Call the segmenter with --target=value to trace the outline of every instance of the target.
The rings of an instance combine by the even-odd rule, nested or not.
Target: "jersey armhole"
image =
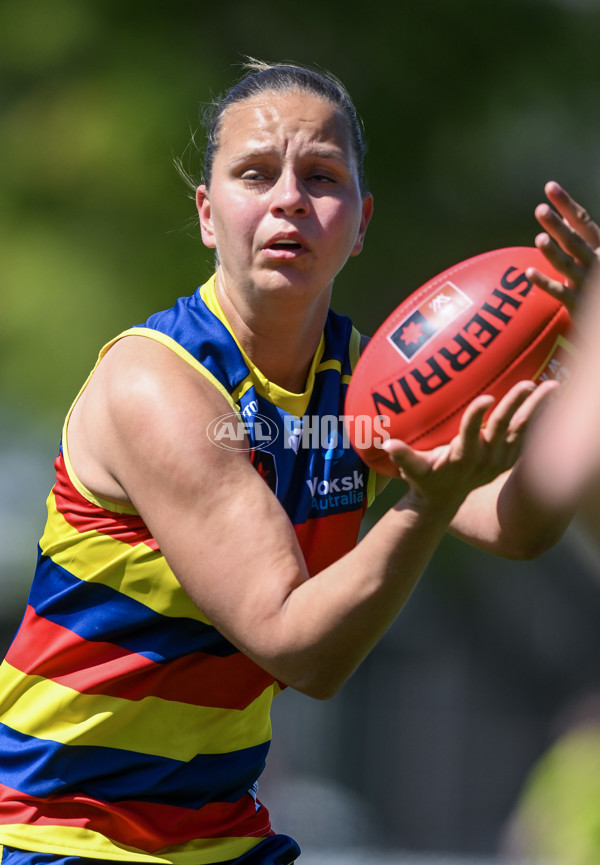
[[[239,409],[229,393],[213,374],[208,370],[174,339],[154,329],[142,327],[134,327],[123,331],[106,344],[101,350],[95,364],[68,410],[63,426],[61,448],[66,471],[70,481],[76,490],[87,500],[97,506],[115,512],[136,515],[137,511],[133,505],[117,502],[97,496],[82,483],[75,472],[70,459],[68,447],[68,423],[74,408],[90,381],[101,360],[118,341],[129,336],[140,336],[155,340],[171,350],[198,372],[204,376],[219,392],[229,404],[232,411],[239,415]]]

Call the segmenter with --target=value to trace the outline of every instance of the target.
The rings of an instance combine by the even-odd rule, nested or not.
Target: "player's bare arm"
[[[384,633],[402,607],[463,498],[473,486],[486,481],[506,465],[498,456],[516,404],[507,404],[496,414],[497,424],[483,450],[478,439],[481,418],[488,405],[485,401],[468,412],[460,435],[447,459],[439,455],[414,484],[415,465],[405,456],[395,456],[411,481],[412,489],[349,554],[309,580],[290,520],[248,459],[247,451],[226,451],[215,446],[202,431],[229,407],[212,386],[163,346],[141,337],[128,337],[115,345],[97,369],[68,433],[73,466],[86,484],[93,478],[112,479],[107,487],[92,490],[102,496],[121,492],[142,515],[183,587],[213,624],[241,650],[283,682],[318,697],[328,697],[338,689]]]
[[[538,508],[579,508],[581,504],[595,527],[598,522],[598,478],[600,474],[600,450],[598,446],[598,430],[600,426],[600,402],[597,397],[597,382],[600,369],[600,342],[598,338],[600,323],[600,267],[596,267],[591,277],[576,319],[577,331],[576,336],[577,360],[572,377],[562,388],[558,398],[548,406],[532,429],[527,441],[527,446],[519,467],[522,479]]]
[[[548,381],[536,387],[519,408],[512,419],[510,433],[514,449],[511,455],[515,464],[514,468],[501,473],[492,481],[473,490],[458,510],[450,528],[453,534],[472,545],[503,557],[515,559],[532,559],[543,553],[559,540],[573,515],[572,509],[568,507],[560,509],[541,507],[533,501],[521,475],[519,458],[531,425],[557,392],[558,386],[556,382]]]

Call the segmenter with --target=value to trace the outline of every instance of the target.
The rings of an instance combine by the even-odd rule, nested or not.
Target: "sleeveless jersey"
[[[223,862],[240,857],[273,833],[267,810],[256,797],[257,779],[263,769],[271,737],[270,704],[282,686],[221,636],[181,587],[136,509],[99,499],[79,482],[68,459],[66,424],[56,466],[56,481],[48,498],[48,517],[24,619],[0,669],[0,844],[47,853],[79,855],[125,862],[174,863],[181,865]],[[218,447],[231,446],[231,436],[248,436],[249,457],[284,507],[295,529],[311,575],[353,548],[375,478],[339,436],[345,391],[359,352],[359,336],[348,319],[330,312],[303,394],[290,394],[265,379],[240,348],[217,301],[213,277],[203,288],[104,346],[98,362],[118,339],[134,334],[160,341],[214,384],[224,397],[224,413],[207,432]]]

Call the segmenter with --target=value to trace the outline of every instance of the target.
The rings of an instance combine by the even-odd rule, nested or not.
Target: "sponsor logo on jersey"
[[[363,472],[355,469],[352,473],[337,477],[322,478],[318,476],[305,480],[310,492],[312,508],[316,510],[326,510],[338,508],[343,508],[362,503],[364,499],[364,477]]]

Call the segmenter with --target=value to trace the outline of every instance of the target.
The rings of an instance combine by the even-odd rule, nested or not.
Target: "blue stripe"
[[[158,662],[168,661],[198,650],[221,657],[229,656],[239,651],[213,627],[194,619],[163,616],[139,602],[105,585],[81,580],[40,552],[29,598],[30,603],[38,615],[64,627],[86,640],[109,642]]]
[[[2,783],[28,795],[41,798],[81,793],[102,801],[136,800],[198,809],[208,802],[234,802],[250,789],[263,770],[269,748],[269,742],[230,753],[210,755],[199,755],[186,762],[163,757],[142,754],[104,746],[88,746],[68,745],[31,737],[0,723],[0,759]]]

